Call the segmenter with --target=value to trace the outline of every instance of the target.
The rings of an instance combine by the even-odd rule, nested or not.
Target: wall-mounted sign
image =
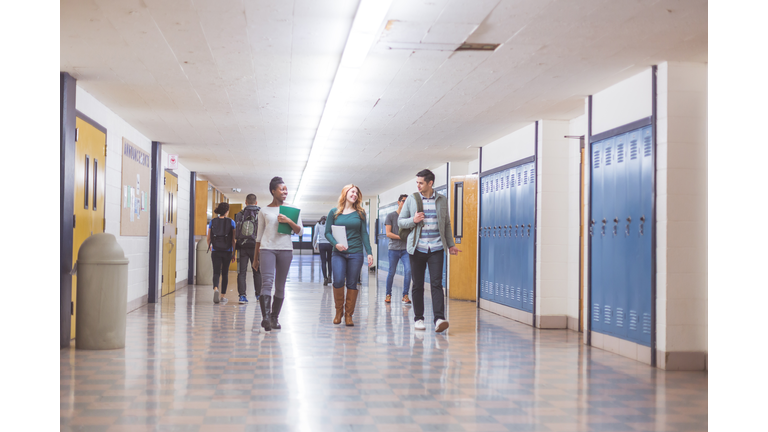
[[[151,162],[150,154],[144,151],[123,137],[122,180],[121,199],[120,236],[147,236],[149,225],[149,192],[150,184]]]
[[[172,170],[176,170],[178,167],[178,155],[168,155],[168,164],[167,169]]]

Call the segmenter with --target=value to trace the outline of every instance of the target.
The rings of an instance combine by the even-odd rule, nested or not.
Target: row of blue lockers
[[[652,242],[653,234],[653,151],[652,126],[648,125],[637,129],[595,142],[591,144],[591,218],[589,222],[589,237],[591,245],[591,330],[649,346],[651,342]]]
[[[479,232],[480,248],[480,298],[529,312],[533,312],[534,300],[534,249],[536,234],[535,209],[536,179],[535,162],[527,162],[490,174],[482,176],[480,180],[480,228]]]

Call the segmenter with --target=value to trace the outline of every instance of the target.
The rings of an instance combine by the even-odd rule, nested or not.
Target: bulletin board
[[[150,154],[142,150],[124,137],[122,143],[122,176],[121,187],[120,236],[148,236],[149,222],[151,159]]]

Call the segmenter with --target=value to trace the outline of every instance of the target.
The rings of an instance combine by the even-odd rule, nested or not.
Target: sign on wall
[[[168,164],[167,169],[171,170],[175,170],[178,169],[178,155],[168,155]]]
[[[151,164],[150,154],[145,152],[125,138],[123,138],[122,150],[122,168],[120,234],[124,236],[147,236],[149,225],[149,199]]]

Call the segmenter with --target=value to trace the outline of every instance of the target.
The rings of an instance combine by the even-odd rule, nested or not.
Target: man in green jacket
[[[419,193],[409,196],[404,204],[398,219],[398,226],[402,229],[412,229],[406,240],[406,248],[410,258],[413,285],[412,292],[412,299],[414,311],[415,330],[425,330],[424,317],[424,283],[426,267],[429,267],[435,331],[442,332],[450,326],[445,316],[445,302],[442,284],[444,253],[446,247],[450,254],[455,255],[461,252],[456,246],[452,234],[447,198],[436,193],[433,188],[435,177],[432,171],[425,169],[416,174],[416,180]],[[423,211],[418,211],[419,204],[417,200],[421,201]]]

